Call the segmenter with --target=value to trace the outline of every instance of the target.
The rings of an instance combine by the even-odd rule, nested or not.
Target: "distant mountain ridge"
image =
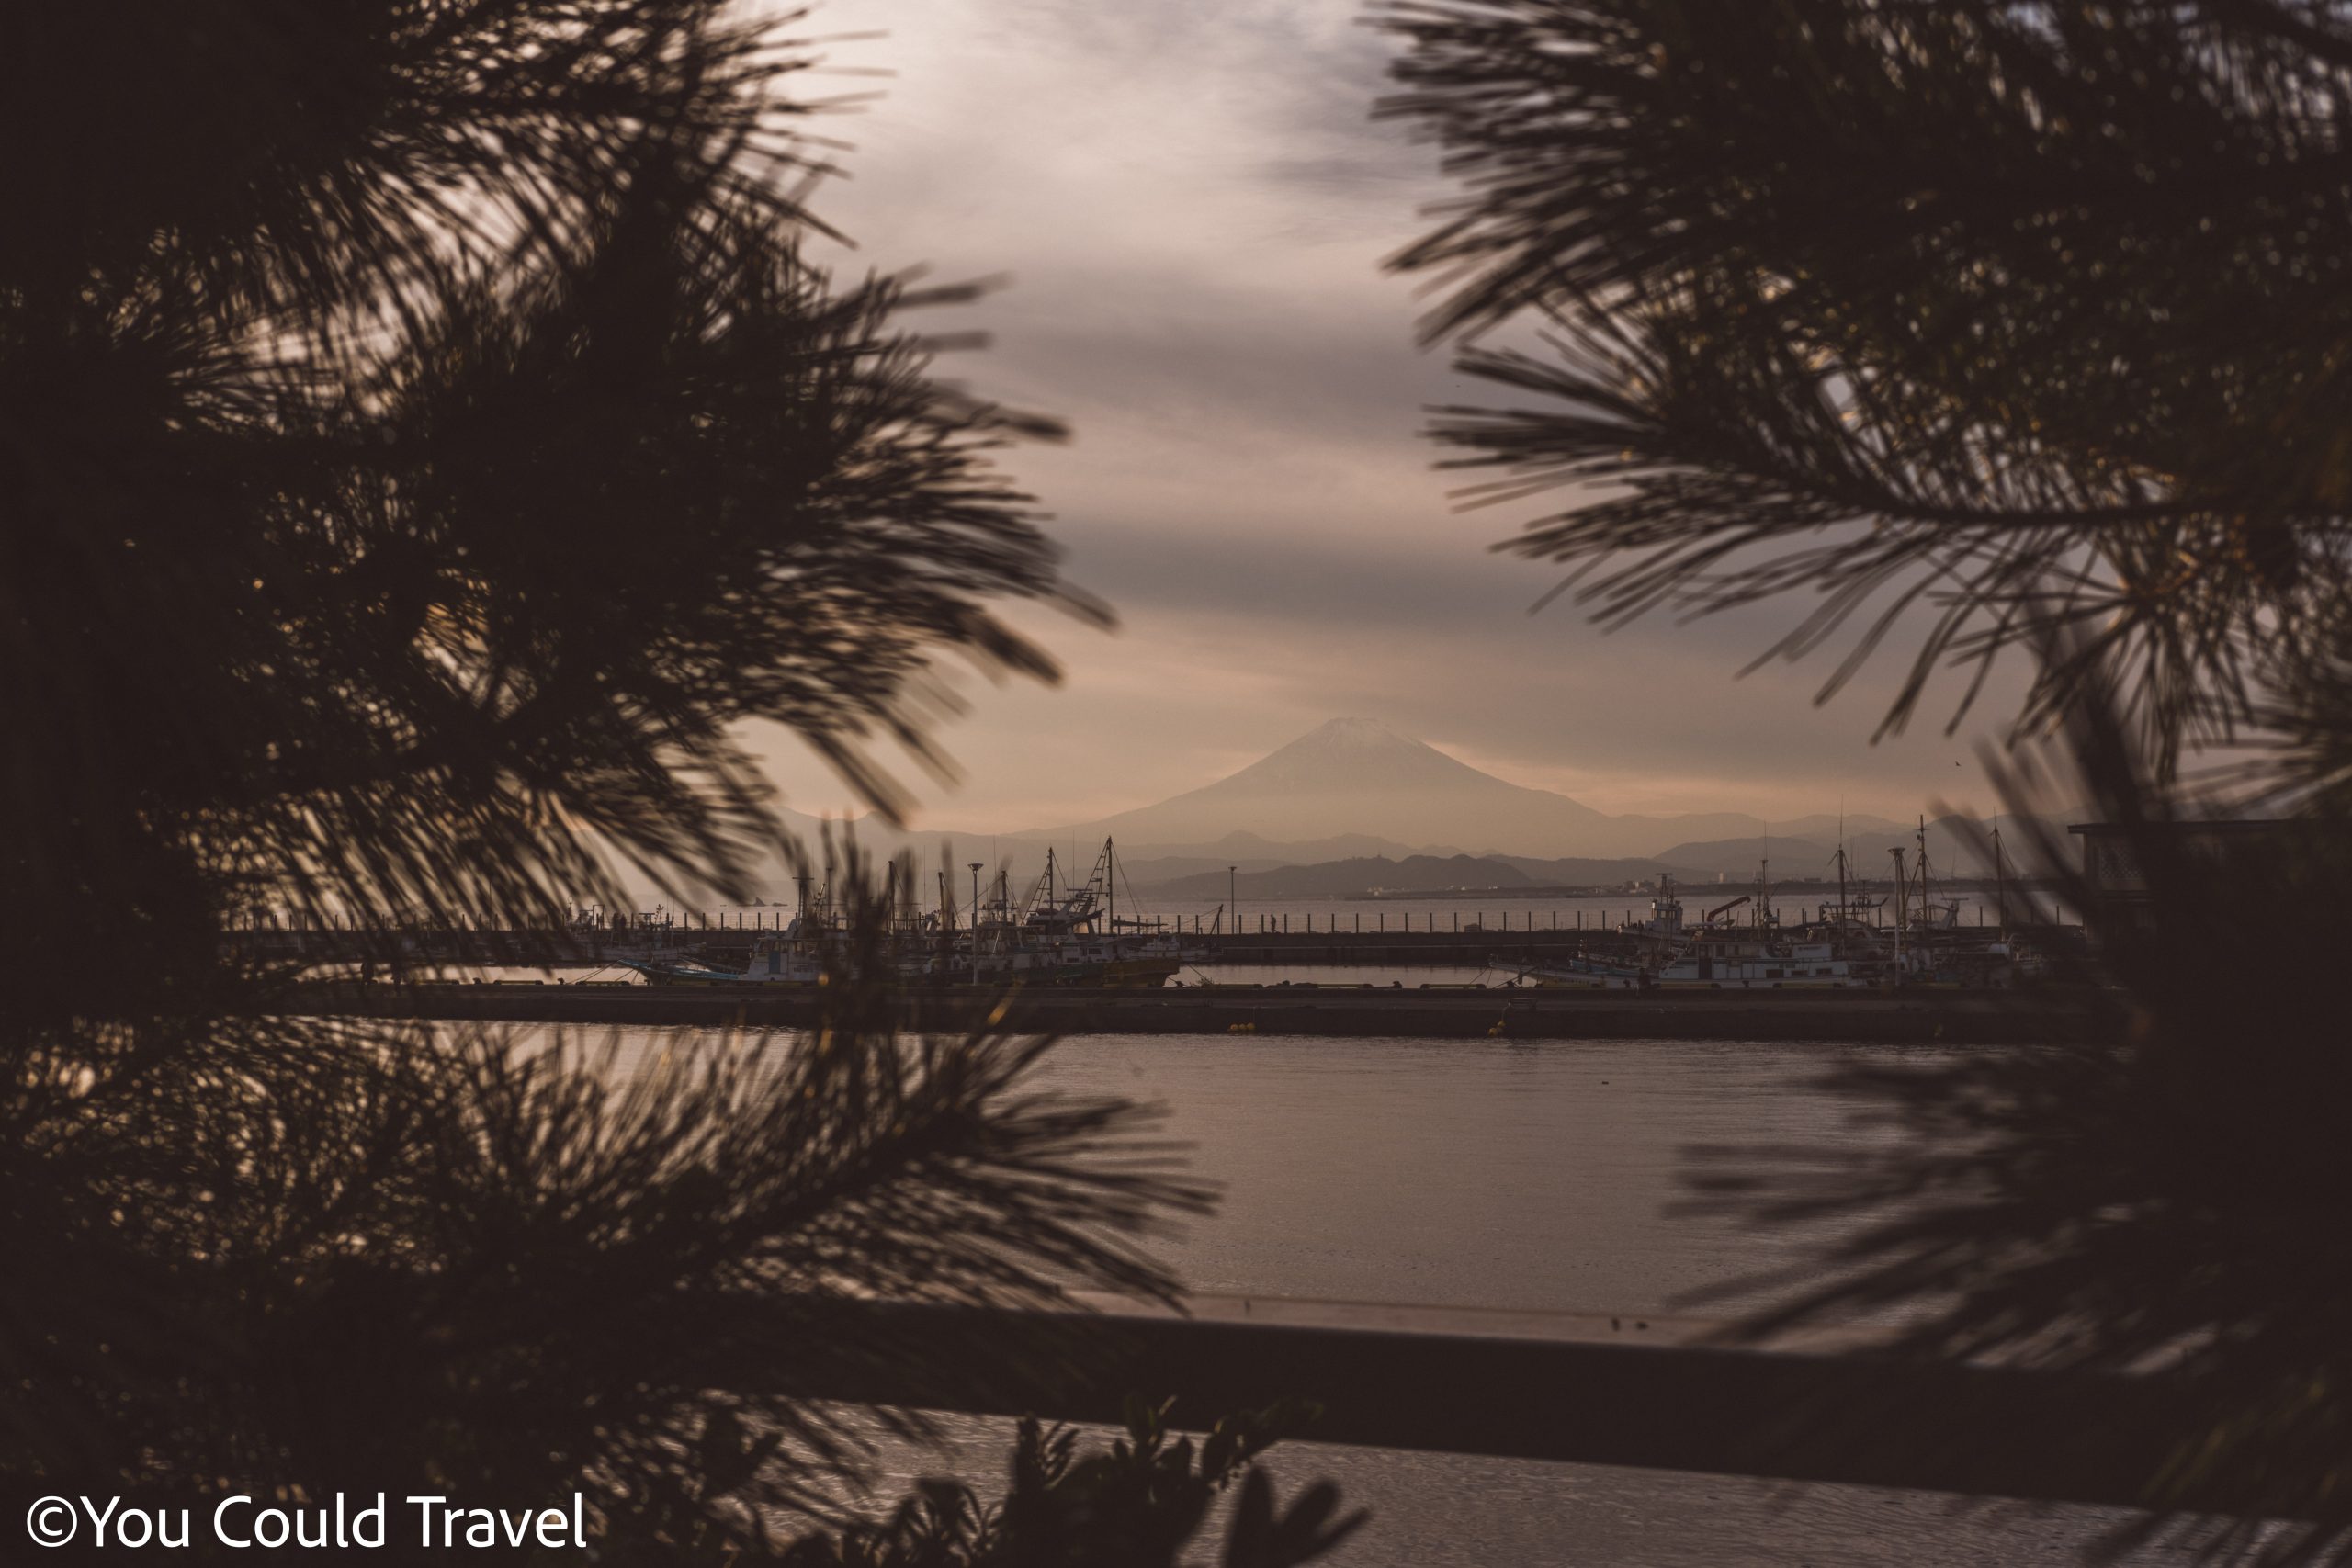
[[[784,818],[822,873],[821,831],[848,832],[872,856],[911,855],[927,887],[944,855],[960,869],[974,858],[1022,886],[1035,879],[1053,846],[1064,878],[1084,878],[1106,836],[1116,839],[1125,873],[1136,886],[1170,887],[1187,878],[1223,881],[1231,866],[1246,875],[1374,860],[1394,863],[1464,856],[1495,861],[1547,886],[1610,886],[1671,869],[1678,876],[1751,880],[1768,851],[1777,875],[1834,877],[1833,849],[1842,827],[1855,874],[1877,878],[1890,867],[1887,847],[1912,843],[1912,829],[1885,817],[1859,812],[1771,821],[1736,812],[1611,816],[1555,792],[1510,784],[1372,719],[1332,719],[1229,776],[1157,803],[1078,825],[1002,833],[897,829],[869,816],[843,825],[786,811]],[[1929,824],[1931,858],[1959,867],[1963,843],[1955,818]],[[768,878],[772,897],[790,891],[780,866]],[[2010,823],[2011,842],[2022,852],[2026,838]]]
[[[1147,892],[1172,898],[1223,899],[1231,886],[1244,898],[1354,897],[1390,893],[1611,886],[1657,874],[1659,865],[1647,861],[1515,861],[1500,857],[1460,855],[1410,855],[1397,860],[1372,857],[1232,874],[1221,868],[1138,886]]]
[[[1837,841],[1773,836],[1671,845],[1659,858],[1679,867],[1752,878],[1768,856],[1775,877],[1835,879]],[[1973,878],[1995,874],[1989,836],[1997,826],[2004,840],[2003,870],[2018,875],[2031,852],[2033,825],[2025,818],[2007,815],[1985,820],[1949,815],[1925,823],[1930,873]],[[1848,874],[1858,879],[1879,880],[1893,874],[1892,849],[1904,850],[1906,867],[1916,866],[1919,829],[1855,832],[1846,838]]]
[[[1610,816],[1555,792],[1510,784],[1369,718],[1335,718],[1228,776],[1159,802],[1082,824],[1011,836],[1034,840],[1098,842],[1105,836],[1162,855],[1200,852],[1238,832],[1269,843],[1292,844],[1345,834],[1385,840],[1378,853],[1417,853],[1436,846],[1477,854],[1605,859],[1659,857],[1665,844],[1747,836],[1780,825],[1741,813],[1701,813],[1668,817]],[[1835,817],[1817,816],[1785,825],[1792,834],[1834,830]],[[1893,829],[1890,819],[1856,815],[1856,829]]]
[[[1679,844],[1658,859],[1558,859],[1470,854],[1359,857],[1321,863],[1206,868],[1187,875],[1135,880],[1138,890],[1163,897],[1223,900],[1231,888],[1244,898],[1363,897],[1380,894],[1493,891],[1566,887],[1613,888],[1668,873],[1684,882],[1750,886],[1768,858],[1775,883],[1835,879],[1835,846],[1800,839],[1761,838]],[[1994,874],[1989,852],[1977,847],[1996,823],[2014,847],[2030,843],[2029,825],[2011,816],[1983,823],[1948,816],[1926,825],[1931,874],[1938,877],[1980,879]],[[1904,848],[1907,866],[1917,866],[1917,833],[1865,833],[1849,839],[1848,874],[1856,882],[1882,882],[1893,873],[1889,848]],[[2013,878],[2029,874],[2018,856],[2006,855],[2003,869]]]

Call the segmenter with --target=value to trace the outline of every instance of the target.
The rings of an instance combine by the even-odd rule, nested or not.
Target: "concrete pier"
[[[1970,1045],[2035,1045],[2112,1039],[2120,1030],[2114,1008],[2097,992],[1582,992],[1522,989],[1436,990],[1309,987],[1217,987],[1159,989],[911,990],[899,996],[899,1025],[910,1030],[961,1031],[976,1026],[1001,1004],[1012,1029],[1051,1033],[1235,1033],[1447,1038],[1728,1040]],[[283,1011],[582,1025],[806,1028],[821,1021],[824,1000],[811,988],[768,986],[567,986],[506,984],[306,987],[289,994]]]

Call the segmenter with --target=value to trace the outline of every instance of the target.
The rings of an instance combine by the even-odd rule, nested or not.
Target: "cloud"
[[[1688,627],[1660,618],[1604,637],[1566,605],[1528,615],[1551,570],[1488,553],[1527,513],[1455,513],[1419,431],[1426,403],[1486,400],[1412,337],[1420,301],[1380,263],[1423,227],[1422,209],[1447,194],[1430,150],[1369,118],[1389,47],[1348,0],[831,0],[805,31],[888,28],[888,38],[834,49],[842,64],[894,68],[883,102],[818,128],[853,141],[850,181],[820,191],[817,206],[860,243],[842,265],[1011,276],[1012,286],[934,325],[987,327],[994,346],[944,367],[978,393],[1070,420],[1073,443],[1012,453],[1009,466],[1052,513],[1075,580],[1115,604],[1125,629],[1108,638],[1022,611],[1070,669],[1065,688],[983,690],[944,739],[966,770],[961,788],[934,797],[928,820],[1007,829],[1097,817],[1208,782],[1337,714],[1374,716],[1516,781],[1560,788],[1609,810],[1832,810],[1842,788],[1857,807],[1900,815],[1977,779],[1965,741],[1941,738],[1942,708],[1903,741],[1866,744],[1903,666],[1891,648],[1860,687],[1826,710],[1811,704],[1828,660],[1732,677],[1804,607],[1785,604]],[[774,740],[777,773],[804,805],[840,799],[840,789],[788,742]],[[2007,678],[1985,701],[1998,714],[2018,685]]]

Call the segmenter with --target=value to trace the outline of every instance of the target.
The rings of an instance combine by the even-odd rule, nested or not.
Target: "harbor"
[[[959,1033],[996,1023],[1047,1034],[1266,1034],[1430,1038],[1748,1040],[2027,1046],[2114,1038],[2120,1026],[2098,989],[2076,982],[2075,942],[2064,929],[2010,922],[1972,928],[1929,879],[1923,837],[1916,869],[1878,897],[1841,881],[1813,907],[1776,905],[1765,867],[1752,888],[1688,913],[1672,876],[1661,876],[1645,906],[1609,925],[1502,919],[1374,919],[1235,921],[1120,913],[1117,846],[1106,839],[1088,877],[1071,886],[1050,853],[1037,884],[1016,898],[1002,873],[985,891],[972,864],[970,898],[959,911],[943,868],[931,908],[913,905],[910,865],[844,899],[804,887],[797,911],[734,910],[734,919],[578,910],[560,931],[395,928],[382,923],[248,933],[304,976],[285,994],[286,1011],[586,1026],[825,1028],[849,984],[885,997],[899,1029]]]

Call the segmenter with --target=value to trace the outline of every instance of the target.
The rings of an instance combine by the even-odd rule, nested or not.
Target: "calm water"
[[[1820,1240],[1667,1212],[1679,1194],[1679,1151],[1690,1144],[1791,1141],[1850,1145],[1882,1134],[1852,1126],[1845,1108],[1805,1084],[1853,1048],[1668,1043],[1476,1043],[1217,1036],[1073,1038],[1046,1066],[1046,1085],[1083,1094],[1117,1093],[1164,1104],[1170,1132],[1192,1144],[1196,1168],[1225,1184],[1221,1211],[1165,1249],[1190,1285],[1204,1291],[1277,1296],[1659,1314],[1687,1292],[1789,1260]],[[1842,1487],[1802,1488],[1736,1479],[1295,1444],[1275,1450],[1273,1469],[1288,1481],[1328,1475],[1376,1515],[1335,1561],[1348,1568],[1452,1568],[1475,1564],[2030,1564],[2068,1562],[2115,1516],[2099,1510],[1968,1506],[1942,1495]],[[1005,1451],[1001,1427],[961,1422],[947,1451],[899,1455],[893,1481],[947,1472],[994,1480]],[[2188,1559],[2154,1551],[2129,1560],[2150,1564]]]

